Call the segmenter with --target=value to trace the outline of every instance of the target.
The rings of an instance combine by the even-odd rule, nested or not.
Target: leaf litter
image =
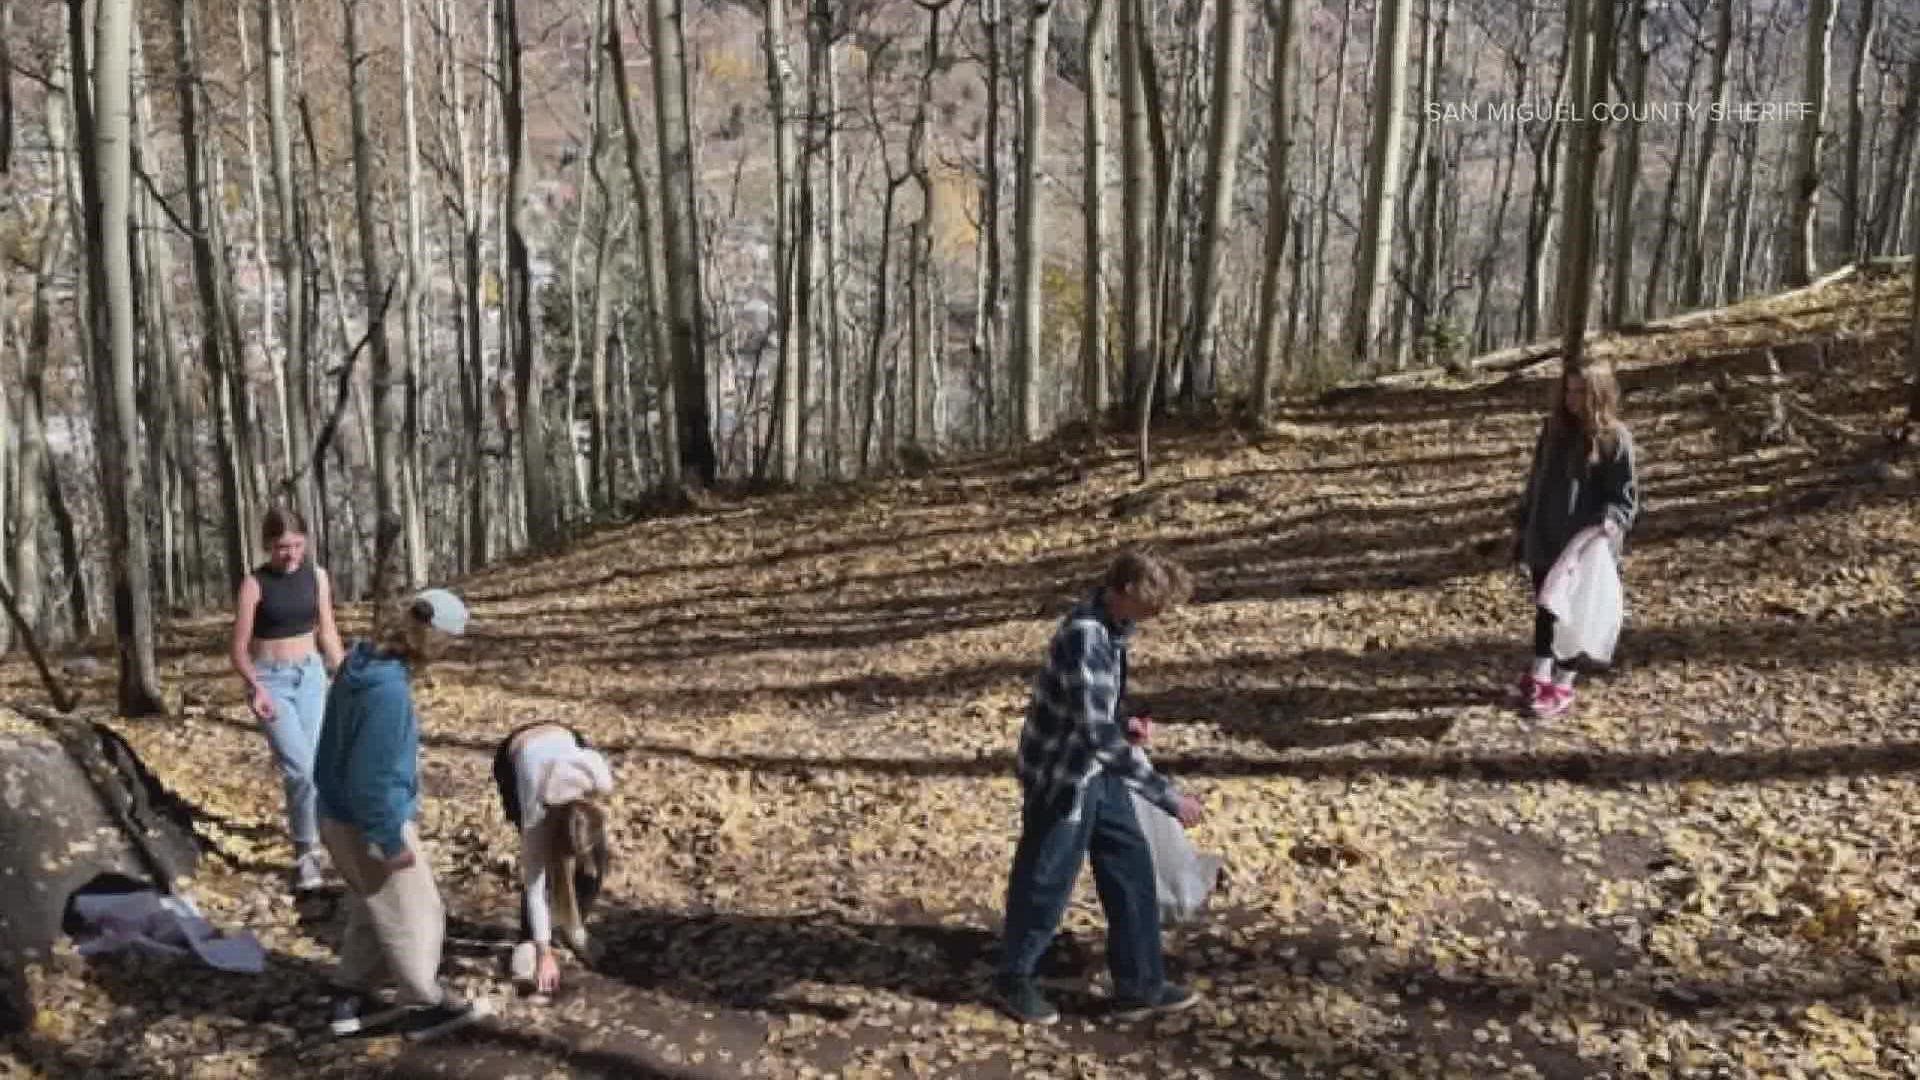
[[[163,677],[199,702],[178,722],[116,724],[165,782],[206,811],[210,855],[193,893],[215,924],[250,926],[272,953],[268,976],[249,980],[148,960],[81,961],[65,949],[30,973],[39,1011],[6,1063],[21,1074],[901,1076],[1911,1076],[1920,1073],[1920,857],[1915,590],[1920,578],[1920,517],[1908,468],[1878,469],[1820,431],[1785,446],[1754,445],[1710,393],[1715,380],[1763,370],[1751,329],[1736,325],[1619,341],[1647,506],[1623,567],[1631,611],[1616,670],[1584,681],[1574,713],[1547,724],[1520,719],[1500,698],[1523,664],[1530,609],[1505,560],[1507,519],[1549,377],[1398,387],[1290,407],[1267,434],[1169,429],[1144,498],[1125,452],[1069,441],[911,478],[726,504],[601,532],[559,558],[511,565],[460,585],[476,610],[470,643],[417,692],[424,733],[421,821],[450,910],[449,979],[502,1003],[502,1017],[471,1037],[420,1048],[318,1034],[340,912],[284,896],[279,796],[265,744],[227,693],[216,619],[167,627]],[[1056,1029],[1023,1031],[981,1005],[1018,816],[1011,760],[1029,675],[1056,617],[1120,545],[1149,541],[1195,570],[1196,603],[1145,628],[1134,656],[1135,697],[1156,718],[1155,758],[1209,806],[1196,838],[1228,861],[1211,914],[1165,936],[1172,970],[1208,993],[1206,1007],[1152,1024],[1104,1019],[1101,919],[1085,877],[1042,974],[1067,1015]],[[546,1003],[512,999],[499,965],[514,924],[514,842],[487,775],[496,740],[535,717],[572,723],[610,753],[621,781],[610,814],[616,868],[593,922],[604,958]],[[1865,431],[1882,428],[1904,400],[1895,349],[1906,294],[1899,282],[1865,282],[1772,314],[1770,340],[1810,406]],[[12,695],[34,692],[17,660],[3,670]]]

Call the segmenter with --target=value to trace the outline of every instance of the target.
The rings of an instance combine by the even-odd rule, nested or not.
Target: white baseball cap
[[[426,623],[434,629],[452,635],[463,635],[468,621],[469,613],[463,601],[450,591],[438,588],[431,588],[417,593],[411,610],[415,618]]]

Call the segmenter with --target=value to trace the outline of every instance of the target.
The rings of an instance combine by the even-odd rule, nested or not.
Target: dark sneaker
[[[429,1006],[416,1006],[410,1010],[405,1022],[407,1039],[414,1041],[428,1040],[467,1026],[492,1013],[485,1001],[468,1002],[449,992],[440,1004]]]
[[[1169,1014],[1185,1011],[1199,1004],[1203,998],[1199,992],[1171,984],[1164,984],[1150,1001],[1139,1001],[1121,1000],[1116,1002],[1114,1015],[1122,1022],[1132,1022],[1142,1020],[1157,1014]]]
[[[1052,1025],[1059,1020],[1059,1012],[1041,993],[1033,980],[1024,979],[1015,981],[996,980],[992,996],[992,1003],[1005,1014],[1022,1023],[1040,1026]]]
[[[383,1002],[374,996],[358,992],[340,991],[334,996],[330,1009],[330,1027],[335,1036],[344,1037],[360,1034],[396,1019],[409,1011],[407,1007]]]

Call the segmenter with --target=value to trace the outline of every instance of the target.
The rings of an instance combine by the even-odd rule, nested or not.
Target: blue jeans
[[[282,776],[290,835],[297,853],[303,853],[318,841],[316,790],[313,778],[313,763],[320,734],[328,686],[325,669],[318,653],[310,653],[304,659],[289,661],[254,661],[259,683],[273,701],[274,717],[262,725]]]
[[[1136,818],[1128,786],[1122,778],[1102,772],[1086,785],[1079,820],[1070,820],[1073,801],[1071,788],[1048,799],[1029,797],[1022,809],[1023,822],[1008,885],[1005,939],[999,973],[1005,982],[1032,978],[1070,900],[1083,856],[1090,856],[1099,899],[1107,920],[1108,959],[1117,999],[1134,1001],[1151,1000],[1165,983],[1154,870],[1150,850]]]

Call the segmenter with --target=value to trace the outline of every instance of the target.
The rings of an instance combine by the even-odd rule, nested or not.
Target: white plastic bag
[[[1135,812],[1150,849],[1155,872],[1157,896],[1162,923],[1182,923],[1194,919],[1203,908],[1217,880],[1223,861],[1222,856],[1199,853],[1187,837],[1183,826],[1162,808],[1147,799],[1136,790],[1131,791]]]
[[[1553,650],[1557,659],[1567,663],[1583,657],[1600,664],[1610,664],[1624,618],[1624,595],[1612,549],[1602,528],[1588,528],[1576,534],[1544,579],[1537,603],[1555,616]]]

